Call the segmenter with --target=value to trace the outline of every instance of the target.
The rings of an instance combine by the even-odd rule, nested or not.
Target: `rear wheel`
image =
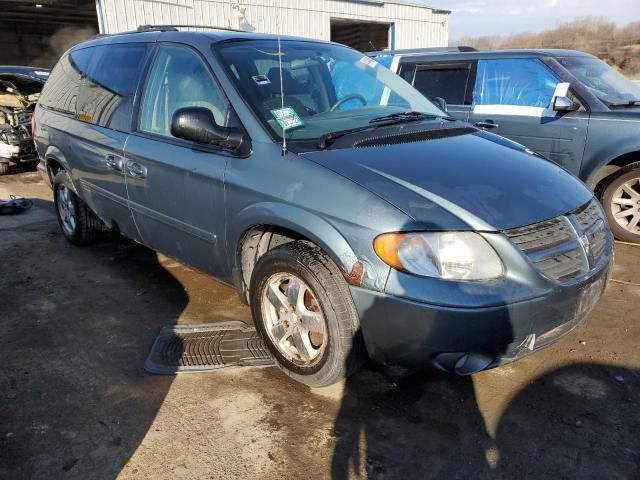
[[[76,245],[86,245],[91,243],[96,240],[98,236],[103,230],[102,222],[99,219],[77,195],[74,190],[70,179],[65,171],[60,171],[55,176],[53,181],[54,193],[54,200],[55,208],[59,224],[63,234],[68,241]]]
[[[10,165],[9,162],[0,162],[0,175],[4,175],[8,174]]]
[[[606,212],[611,229],[617,239],[630,242],[640,243],[640,163],[637,162],[621,169],[602,187],[601,201]]]
[[[353,373],[359,368],[366,356],[360,336],[358,317],[345,281],[336,265],[318,248],[306,242],[298,241],[281,246],[266,253],[258,262],[252,274],[250,293],[252,313],[256,326],[281,369],[297,381],[316,387],[331,385]]]

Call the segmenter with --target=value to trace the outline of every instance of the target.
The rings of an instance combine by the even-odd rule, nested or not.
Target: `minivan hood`
[[[305,158],[328,168],[373,192],[401,210],[427,230],[476,230],[489,231],[510,229],[549,219],[573,210],[587,202],[593,196],[583,183],[555,164],[527,152],[516,144],[482,131],[468,134],[408,143],[361,148],[349,148],[301,153]]]

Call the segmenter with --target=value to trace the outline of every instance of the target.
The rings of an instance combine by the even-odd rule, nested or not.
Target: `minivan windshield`
[[[282,138],[284,132],[288,140],[313,140],[334,132],[367,127],[372,120],[376,122],[389,115],[410,112],[405,118],[418,120],[425,117],[415,114],[419,112],[431,116],[447,116],[443,112],[402,79],[372,59],[352,49],[334,44],[291,40],[264,39],[217,43],[215,47],[230,75],[244,99],[276,138]]]
[[[593,93],[593,94],[610,107],[629,106],[640,104],[640,85],[636,84],[617,71],[598,59],[590,57],[563,57],[558,59],[562,65]]]

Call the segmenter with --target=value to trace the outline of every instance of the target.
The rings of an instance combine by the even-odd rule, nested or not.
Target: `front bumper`
[[[20,162],[29,162],[38,161],[38,157],[32,137],[23,132],[22,132],[15,129],[8,132],[4,132],[3,138],[9,140],[9,143],[0,141],[0,161],[17,163]]]
[[[610,268],[610,261],[583,281],[570,285],[558,285],[543,296],[515,303],[483,308],[454,308],[421,303],[357,287],[349,287],[360,317],[361,329],[369,355],[375,360],[384,363],[395,363],[418,369],[433,367],[465,374],[494,367],[511,362],[550,345],[570,332],[583,322],[602,294],[606,286]]]

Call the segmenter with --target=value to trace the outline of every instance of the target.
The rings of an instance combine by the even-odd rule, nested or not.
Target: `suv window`
[[[211,110],[217,123],[222,126],[226,126],[229,109],[226,100],[203,60],[195,52],[188,48],[172,45],[165,45],[160,48],[151,69],[142,105],[139,129],[145,132],[171,137],[170,129],[172,117],[177,109],[194,106],[207,108]]]
[[[39,102],[45,107],[63,113],[74,115],[76,114],[76,105],[82,77],[86,72],[94,48],[90,47],[83,49],[76,49],[63,56],[56,65],[52,72],[43,89]]]
[[[142,43],[130,43],[128,44],[116,44],[99,46],[95,48],[94,56],[80,90],[77,112],[80,120],[102,126],[126,132],[130,130],[134,97],[143,68],[144,60],[149,48],[148,44]]]
[[[544,108],[549,107],[556,87],[560,80],[539,59],[510,59],[480,60],[478,63],[476,80],[473,97],[473,105],[504,105],[538,107]]]
[[[450,104],[457,105],[461,105],[465,104],[465,96],[471,71],[471,64],[461,64],[417,65],[411,82],[413,86],[426,96],[432,101],[435,101],[436,97],[442,97]]]

